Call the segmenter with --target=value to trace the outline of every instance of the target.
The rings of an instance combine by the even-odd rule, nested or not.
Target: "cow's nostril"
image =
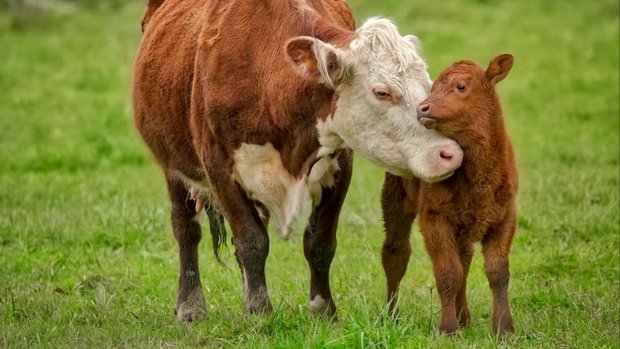
[[[444,168],[444,170],[451,172],[455,171],[462,164],[463,154],[461,148],[455,145],[456,146],[446,146],[439,150],[439,158],[438,160],[441,165],[440,166]]]
[[[441,150],[440,153],[440,157],[445,160],[450,160],[454,158],[455,156],[455,155],[452,151],[446,150]]]
[[[430,109],[430,106],[428,105],[422,105],[421,107],[421,111],[426,112]]]

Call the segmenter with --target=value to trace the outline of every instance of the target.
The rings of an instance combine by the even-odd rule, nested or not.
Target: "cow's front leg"
[[[171,202],[171,219],[173,231],[179,247],[179,253],[180,271],[178,287],[178,294],[175,312],[179,320],[190,322],[198,318],[203,317],[206,313],[205,301],[202,293],[198,262],[198,246],[201,239],[201,228],[198,222],[194,219],[197,214],[193,205],[186,202],[189,196],[188,192],[182,183],[171,176],[167,174],[167,182],[169,195]]]
[[[251,313],[256,313],[271,312],[273,309],[269,299],[266,285],[265,270],[265,264],[269,249],[269,239],[265,227],[255,221],[248,221],[240,224],[239,227],[233,228],[233,243],[235,247],[235,255],[240,266],[243,279],[244,301],[245,311]]]
[[[250,313],[265,312],[271,312],[273,308],[269,300],[266,284],[265,273],[265,264],[269,249],[269,241],[266,228],[254,204],[246,195],[240,186],[232,179],[230,167],[226,165],[224,156],[213,151],[205,162],[205,166],[219,206],[231,228],[235,250],[235,255],[239,264],[243,278],[244,304],[245,311]]]
[[[332,298],[329,281],[329,271],[336,247],[336,233],[339,214],[351,179],[352,161],[352,150],[342,150],[338,157],[339,170],[335,173],[333,186],[322,189],[321,200],[311,213],[308,224],[304,233],[304,254],[308,262],[310,270],[310,292],[309,307],[312,313],[318,315],[325,315],[329,317],[335,317],[336,307]]]

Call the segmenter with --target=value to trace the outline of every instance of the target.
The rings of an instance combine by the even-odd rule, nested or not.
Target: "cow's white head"
[[[426,97],[432,85],[425,62],[420,55],[419,43],[415,35],[401,36],[393,23],[387,19],[373,18],[365,22],[356,32],[355,38],[345,48],[339,48],[313,37],[297,37],[287,42],[286,51],[299,73],[309,78],[315,79],[336,91],[338,97],[334,114],[318,125],[320,141],[322,146],[321,153],[328,153],[338,148],[347,146],[352,148],[374,163],[397,175],[418,177],[430,181],[437,181],[450,175],[461,165],[462,152],[457,143],[419,124],[416,117],[416,108]]]

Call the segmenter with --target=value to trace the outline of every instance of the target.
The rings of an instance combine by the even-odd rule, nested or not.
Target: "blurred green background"
[[[412,234],[413,254],[401,291],[401,320],[396,323],[383,320],[384,281],[379,252],[383,236],[378,198],[383,172],[357,157],[353,180],[341,218],[338,246],[330,277],[341,321],[334,324],[310,318],[306,307],[309,278],[299,231],[290,242],[272,237],[266,274],[275,314],[265,316],[245,316],[241,309],[242,284],[230,246],[224,269],[212,257],[208,238],[202,243],[201,265],[209,318],[189,326],[177,323],[173,315],[177,274],[176,246],[168,221],[168,204],[163,177],[133,129],[131,117],[130,90],[133,59],[139,40],[143,1],[101,0],[0,0],[0,347],[196,347],[200,346],[301,347],[566,347],[619,347],[619,112],[619,3],[614,0],[543,0],[349,1],[359,25],[366,17],[381,15],[393,18],[403,32],[420,36],[432,78],[456,59],[470,58],[484,66],[497,53],[510,52],[516,57],[513,70],[499,86],[507,124],[517,151],[521,177],[519,228],[512,251],[510,295],[517,333],[502,345],[490,333],[491,296],[483,273],[480,252],[475,256],[468,284],[473,323],[454,339],[437,335],[438,305],[430,264],[417,231]]]

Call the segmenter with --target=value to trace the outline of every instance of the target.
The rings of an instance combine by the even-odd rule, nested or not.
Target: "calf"
[[[388,301],[391,312],[395,314],[398,286],[406,270],[411,250],[409,239],[411,225],[416,215],[420,215],[420,225],[427,250],[431,258],[441,305],[440,331],[453,334],[459,326],[467,325],[470,317],[466,296],[466,280],[474,250],[473,244],[481,241],[485,262],[485,270],[493,295],[493,328],[502,336],[513,331],[513,323],[507,296],[509,277],[508,256],[516,224],[515,198],[518,184],[518,177],[511,143],[505,129],[499,100],[494,87],[510,72],[514,58],[506,53],[493,59],[485,71],[471,61],[462,61],[455,63],[440,74],[429,95],[417,108],[418,119],[423,125],[455,140],[462,146],[464,156],[462,167],[451,177],[441,182],[430,183],[414,179],[405,179],[387,173],[382,192],[382,206],[386,236],[382,251],[382,261],[387,280]]]
[[[142,23],[144,32],[136,60],[133,95],[135,125],[165,174],[172,207],[172,227],[179,248],[180,272],[176,312],[179,320],[190,321],[206,313],[198,265],[198,245],[203,234],[195,215],[204,206],[208,214],[215,251],[225,238],[224,218],[231,228],[236,257],[242,273],[245,311],[264,312],[273,309],[266,289],[265,264],[269,249],[267,222],[272,216],[281,236],[286,237],[306,203],[312,203],[310,218],[304,234],[304,253],[310,268],[310,307],[313,312],[330,315],[336,313],[329,283],[329,273],[336,246],[336,230],[339,214],[350,180],[352,164],[352,148],[378,165],[396,174],[438,180],[450,175],[460,164],[462,152],[456,143],[435,131],[424,128],[415,119],[415,107],[427,96],[431,83],[415,37],[401,36],[393,23],[384,19],[370,19],[357,30],[348,6],[344,0],[193,0],[149,0]]]

